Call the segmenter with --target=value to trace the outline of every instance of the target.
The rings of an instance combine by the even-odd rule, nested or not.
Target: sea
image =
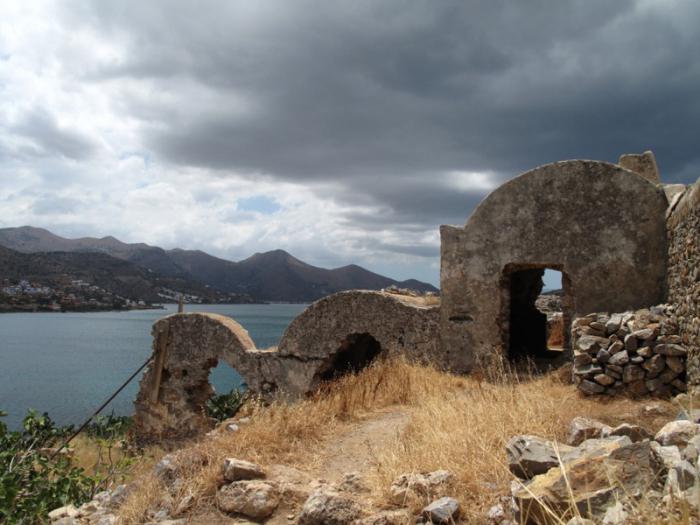
[[[16,313],[0,314],[0,410],[9,414],[1,420],[12,429],[18,429],[29,408],[46,413],[57,423],[78,425],[117,389],[150,356],[152,343],[151,328],[156,320],[177,310],[177,305],[165,305],[165,309],[83,313]],[[230,316],[246,328],[259,349],[277,345],[290,322],[306,308],[305,304],[261,304],[257,305],[184,305],[187,312],[202,311]],[[133,402],[138,389],[139,375],[112,401],[102,414],[129,415],[133,413]],[[241,386],[241,378],[232,368],[222,363],[210,372],[210,382],[219,394]]]

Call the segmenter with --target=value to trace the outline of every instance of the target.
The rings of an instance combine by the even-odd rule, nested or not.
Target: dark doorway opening
[[[504,347],[511,362],[527,360],[551,364],[568,358],[569,350],[570,307],[572,303],[570,281],[559,265],[509,265],[505,270],[502,285],[504,311],[503,320],[507,319],[507,327],[503,327]],[[545,279],[548,285],[545,291]]]
[[[365,368],[380,354],[382,349],[380,343],[368,333],[355,333],[347,336],[342,342],[336,353],[332,356],[329,361],[316,375],[317,380],[322,381],[329,381],[335,379],[349,373],[355,373]]]

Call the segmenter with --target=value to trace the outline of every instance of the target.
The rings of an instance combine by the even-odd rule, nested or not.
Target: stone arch
[[[304,368],[291,368],[281,371],[286,390],[293,394],[301,395],[313,391],[321,380],[338,365],[338,360],[346,351],[345,357],[351,358],[356,351],[368,352],[370,359],[359,358],[359,364],[364,365],[379,355],[402,354],[411,359],[426,361],[439,359],[437,347],[438,307],[422,306],[416,298],[374,291],[350,291],[337,293],[315,302],[293,321],[287,329],[278,348],[280,362],[291,360],[303,360],[309,365]],[[364,338],[379,346],[379,351],[372,349],[367,350],[366,345],[356,346]]]
[[[232,319],[221,315],[206,313],[188,313],[168,316],[156,322],[152,330],[154,338],[154,360],[146,370],[140,384],[140,389],[135,403],[134,432],[143,442],[164,439],[184,439],[198,434],[212,426],[204,411],[204,404],[214,392],[209,380],[210,371],[221,360],[236,370],[250,387],[260,388],[263,380],[258,373],[258,352],[247,331]]]
[[[331,381],[349,373],[357,373],[368,366],[377,359],[386,354],[383,350],[380,342],[368,332],[348,334],[341,342],[337,350],[327,358],[317,370],[312,381],[312,388],[325,381]]]
[[[572,299],[571,311],[576,314],[597,311],[621,311],[663,301],[666,251],[665,216],[667,201],[662,189],[634,173],[614,164],[592,161],[576,160],[553,163],[533,169],[506,183],[490,194],[477,208],[463,227],[441,226],[441,346],[457,371],[468,371],[479,362],[504,353],[502,342],[501,282],[503,270],[508,265],[538,265],[562,269],[570,278],[575,293]]]

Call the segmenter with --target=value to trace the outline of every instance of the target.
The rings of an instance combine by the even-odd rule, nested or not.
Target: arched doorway
[[[315,375],[315,383],[333,380],[349,373],[355,373],[360,371],[370,365],[380,354],[382,350],[381,344],[374,337],[368,333],[354,333],[348,335],[340,344],[337,351],[333,354],[328,359]]]
[[[536,364],[549,365],[557,365],[566,361],[571,354],[570,341],[570,327],[573,303],[572,287],[570,280],[564,271],[562,265],[552,264],[515,264],[506,265],[501,280],[501,302],[502,306],[501,325],[503,347],[510,361],[515,362],[530,361]]]

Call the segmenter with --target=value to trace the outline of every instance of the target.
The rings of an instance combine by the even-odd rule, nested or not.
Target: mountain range
[[[356,265],[350,265],[332,269],[319,268],[306,263],[281,250],[257,253],[246,259],[236,262],[219,258],[198,250],[171,249],[167,250],[142,243],[124,243],[113,237],[68,239],[41,228],[25,226],[0,229],[0,245],[10,250],[0,251],[0,277],[5,277],[10,259],[16,265],[28,254],[42,254],[39,259],[29,259],[24,263],[32,266],[34,277],[40,277],[43,263],[47,272],[55,271],[62,265],[77,271],[82,263],[89,265],[91,275],[104,275],[117,270],[130,276],[128,280],[141,279],[151,282],[151,288],[163,287],[194,294],[218,293],[258,301],[308,302],[339,291],[351,289],[378,289],[394,286],[422,291],[438,291],[432,285],[415,280],[399,281],[377,274]]]

